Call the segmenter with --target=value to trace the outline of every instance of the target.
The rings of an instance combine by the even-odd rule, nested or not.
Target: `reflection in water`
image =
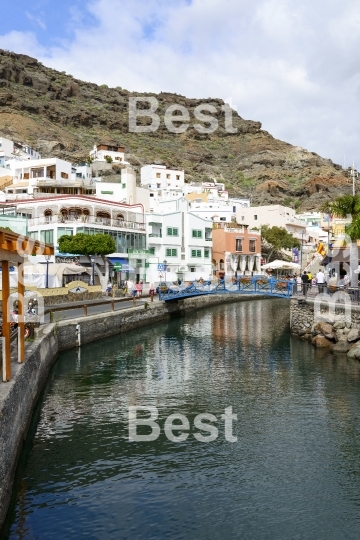
[[[288,303],[284,300],[264,300],[226,305],[102,341],[62,354],[51,376],[40,412],[31,449],[24,455],[25,465],[20,469],[13,511],[9,518],[10,538],[163,539],[203,539],[216,538],[279,539],[298,538],[321,539],[358,538],[360,534],[360,421],[359,364],[323,351],[316,351],[308,344],[290,336]],[[170,443],[162,431],[158,440],[151,443],[128,442],[127,437],[127,409],[129,405],[156,405],[161,428],[168,414],[179,412],[188,416],[193,434],[193,418],[202,411],[213,414],[218,418],[219,438],[213,443],[199,443],[192,435],[183,443]],[[239,442],[232,444],[225,441],[223,422],[219,419],[229,405],[238,416],[234,429]]]

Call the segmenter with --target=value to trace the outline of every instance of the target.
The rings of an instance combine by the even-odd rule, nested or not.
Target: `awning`
[[[135,272],[135,270],[129,263],[129,261],[123,258],[112,257],[108,257],[108,259],[111,265],[115,266],[117,264],[121,264],[121,271],[134,272]]]

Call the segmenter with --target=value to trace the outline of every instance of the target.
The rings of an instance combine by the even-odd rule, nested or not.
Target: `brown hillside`
[[[45,67],[34,58],[0,50],[0,135],[30,144],[45,156],[53,155],[76,162],[84,160],[95,142],[113,140],[124,144],[130,161],[136,167],[146,163],[156,162],[183,169],[187,181],[202,181],[210,178],[225,182],[232,195],[250,197],[253,203],[283,203],[304,209],[315,209],[325,200],[337,194],[350,192],[351,187],[346,172],[338,165],[313,153],[274,138],[267,132],[262,130],[260,122],[244,120],[234,112],[233,125],[238,128],[238,134],[228,134],[224,128],[224,114],[221,110],[222,100],[218,99],[199,100],[168,93],[153,94],[159,101],[158,113],[162,119],[166,107],[174,103],[183,105],[190,111],[191,125],[185,134],[173,134],[168,132],[163,122],[157,132],[140,134],[128,132],[128,97],[139,95],[120,88],[110,88],[74,79],[71,75]],[[194,107],[205,102],[216,106],[219,127],[213,134],[199,134],[192,126],[196,122],[193,113]]]

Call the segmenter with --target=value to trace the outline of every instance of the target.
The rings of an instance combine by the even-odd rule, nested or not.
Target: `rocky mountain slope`
[[[322,158],[316,154],[276,139],[262,129],[260,122],[245,120],[233,112],[233,124],[239,131],[235,134],[228,133],[224,128],[224,112],[220,109],[224,102],[219,99],[191,99],[175,94],[166,93],[152,94],[159,102],[158,113],[162,120],[157,131],[150,133],[130,133],[128,129],[129,107],[129,97],[146,95],[133,93],[119,87],[112,88],[78,80],[68,74],[46,67],[31,57],[0,50],[0,135],[30,144],[45,156],[56,156],[76,162],[85,160],[94,143],[115,141],[124,145],[130,162],[137,170],[143,164],[153,162],[184,169],[187,182],[213,179],[224,182],[233,196],[251,197],[253,204],[265,204],[282,203],[303,209],[317,209],[323,201],[341,193],[349,193],[351,188],[347,172],[330,160]],[[191,124],[188,130],[181,134],[169,133],[163,121],[164,112],[168,106],[175,103],[185,106],[190,112]],[[201,134],[192,126],[197,122],[193,113],[196,106],[206,102],[216,107],[219,127],[213,134]]]

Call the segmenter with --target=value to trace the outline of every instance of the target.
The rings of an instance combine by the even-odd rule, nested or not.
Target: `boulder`
[[[348,351],[347,356],[348,358],[359,359],[360,359],[360,345],[356,345],[358,346],[350,347],[352,348]]]
[[[347,337],[344,334],[342,329],[335,331],[335,337],[336,341],[344,340],[345,339],[346,341]]]
[[[337,330],[340,329],[344,329],[345,327],[345,323],[340,321],[336,322],[335,322],[333,326],[333,329]]]
[[[338,342],[332,345],[331,348],[331,349],[333,352],[346,353],[348,352],[351,346],[347,341],[338,341]]]
[[[360,339],[360,335],[359,330],[354,328],[355,329],[351,329],[347,336],[347,339],[349,343],[355,342]]]
[[[334,339],[335,337],[333,330],[333,328],[331,324],[322,322],[319,322],[315,327],[315,332],[319,334],[323,334],[326,338],[330,339]]]
[[[332,342],[324,336],[322,335],[317,335],[312,339],[312,343],[315,347],[320,348],[329,348],[332,344]]]

